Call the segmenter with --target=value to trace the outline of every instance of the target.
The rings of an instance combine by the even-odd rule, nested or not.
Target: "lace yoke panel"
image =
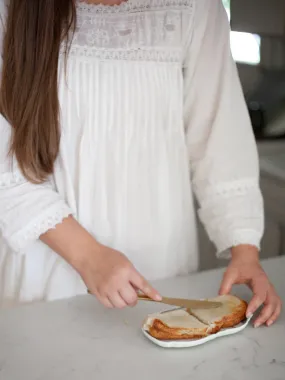
[[[181,62],[190,32],[194,10],[194,0],[130,0],[117,6],[91,5],[78,0],[77,7],[77,26],[70,52],[70,56],[103,60],[118,60],[176,62]]]

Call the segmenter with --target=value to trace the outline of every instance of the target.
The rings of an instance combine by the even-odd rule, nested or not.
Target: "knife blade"
[[[144,295],[138,295],[138,299],[142,301],[147,301],[156,302],[188,309],[214,309],[219,307],[223,305],[221,304],[223,303],[204,300],[195,300],[176,298],[162,297],[162,301],[156,301]]]

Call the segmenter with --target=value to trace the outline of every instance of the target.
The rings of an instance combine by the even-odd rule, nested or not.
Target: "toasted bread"
[[[222,328],[230,328],[235,326],[245,319],[246,315],[247,303],[237,297],[230,295],[226,295],[213,298],[208,301],[214,301],[221,302],[222,306],[218,308],[205,310],[199,309],[195,310],[191,310],[191,314],[195,317],[200,321],[208,325],[213,324]]]
[[[211,301],[217,301],[222,303],[221,307],[214,309],[203,310],[198,309],[190,311],[179,309],[157,314],[150,315],[144,323],[144,329],[149,332],[150,335],[160,340],[171,340],[194,339],[199,339],[215,333],[219,331],[223,328],[229,328],[235,326],[245,319],[245,315],[247,306],[246,302],[234,296],[222,296],[211,299]]]
[[[210,331],[211,327],[201,322],[196,318],[190,314],[185,310],[181,309],[177,309],[171,311],[159,314],[155,314],[148,317],[144,324],[144,328],[154,337],[161,340],[192,339],[196,339],[204,337],[208,335]]]

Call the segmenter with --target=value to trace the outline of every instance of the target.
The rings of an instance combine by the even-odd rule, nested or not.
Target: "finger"
[[[97,292],[92,292],[89,290],[88,289],[88,294],[95,296],[100,303],[107,308],[111,309],[112,307],[113,309],[113,306],[110,301],[107,297],[104,297],[100,296]]]
[[[122,299],[121,295],[117,292],[111,293],[113,294],[108,295],[108,298],[113,306],[114,307],[118,309],[122,309],[126,307],[127,306],[126,302]]]
[[[275,310],[272,315],[268,320],[267,325],[268,327],[272,325],[272,324],[276,322],[276,321],[279,317],[281,313],[282,308],[281,303],[280,301],[275,309]]]
[[[262,294],[255,294],[251,301],[250,302],[248,306],[246,316],[249,317],[255,313],[258,308],[262,305],[265,300],[266,297]]]
[[[236,274],[230,270],[229,270],[225,272],[222,282],[219,292],[220,295],[225,295],[230,293],[234,284],[235,284],[236,278]]]
[[[114,307],[110,301],[108,297],[104,297],[102,298],[98,298],[98,299],[101,303],[104,306],[109,309],[113,309]]]
[[[121,296],[121,297],[125,302],[128,306],[135,306],[137,302],[138,298],[137,292],[135,290],[131,284],[129,284],[119,291],[119,293]]]
[[[254,327],[257,328],[266,323],[272,315],[274,311],[276,308],[276,304],[272,303],[269,303],[263,308],[260,314],[254,323]]]
[[[137,272],[134,272],[130,280],[131,284],[139,290],[145,295],[156,301],[161,301],[162,298],[158,292]]]

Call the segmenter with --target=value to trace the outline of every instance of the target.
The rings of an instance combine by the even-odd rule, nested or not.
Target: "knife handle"
[[[164,302],[162,301],[158,301],[154,300],[147,296],[143,294],[138,294],[138,300],[146,301],[155,302]]]

